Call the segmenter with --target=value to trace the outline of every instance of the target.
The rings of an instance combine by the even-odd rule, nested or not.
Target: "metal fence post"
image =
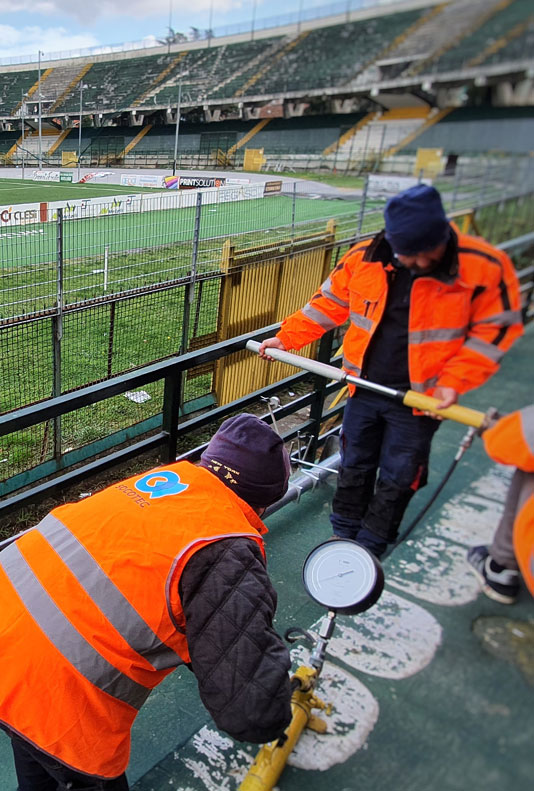
[[[362,232],[363,222],[365,211],[366,201],[368,192],[369,178],[369,174],[366,174],[364,181],[364,183],[361,201],[356,238],[360,237]]]
[[[461,165],[457,162],[455,170],[452,199],[451,202],[451,212],[455,209],[457,198],[458,190],[461,178],[460,173]]]
[[[296,198],[297,182],[295,181],[293,182],[292,203],[292,218],[291,222],[292,226],[292,239],[294,239],[295,233],[295,228],[296,206]]]
[[[57,397],[61,395],[62,385],[61,352],[61,345],[63,334],[63,221],[63,209],[58,207],[56,225],[56,312],[52,319],[53,337],[53,375],[52,396]],[[54,420],[54,458],[59,459],[61,455],[61,416],[56,416]]]
[[[195,218],[192,252],[190,280],[185,288],[183,320],[181,347],[181,354],[186,353],[189,343],[189,330],[191,311],[194,297],[197,269],[199,243],[200,239],[200,227],[202,208],[202,192],[199,190],[197,194]]]

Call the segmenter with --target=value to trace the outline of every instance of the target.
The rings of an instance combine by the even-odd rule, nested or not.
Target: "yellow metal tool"
[[[288,758],[306,727],[324,733],[327,729],[327,723],[312,713],[312,708],[328,709],[327,705],[314,694],[318,673],[317,669],[301,665],[296,672],[292,680],[297,687],[293,693],[291,701],[292,719],[282,738],[262,746],[242,783],[239,787],[239,791],[270,791],[276,783],[285,767]]]

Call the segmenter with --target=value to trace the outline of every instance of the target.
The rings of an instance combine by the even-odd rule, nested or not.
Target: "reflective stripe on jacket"
[[[492,428],[484,432],[482,436],[487,453],[493,460],[504,464],[513,465],[527,473],[534,474],[534,404],[501,418]],[[524,579],[530,591],[534,597],[534,495],[530,495],[522,502],[518,503],[518,512],[515,519],[513,537],[515,554]]]
[[[501,356],[523,332],[518,280],[512,263],[506,254],[480,239],[458,233],[454,230],[457,249],[454,262],[446,276],[428,275],[416,277],[412,285],[410,301],[408,348],[411,387],[416,391],[430,394],[437,385],[451,387],[461,394],[482,384],[498,369]],[[355,376],[361,376],[365,353],[385,310],[388,288],[388,271],[392,271],[391,248],[380,233],[372,240],[357,244],[343,256],[328,278],[305,307],[285,319],[278,335],[286,349],[298,349],[318,338],[326,331],[349,322],[343,343],[344,369]]]
[[[181,574],[190,556],[208,543],[232,536],[246,536],[257,542],[263,552],[263,524],[252,509],[208,471],[183,461],[129,478],[82,501],[56,508],[38,525],[0,553],[0,597],[3,605],[0,617],[0,722],[64,764],[88,774],[106,778],[117,776],[126,769],[130,748],[130,729],[138,711],[154,687],[179,665],[190,660],[178,587]]]

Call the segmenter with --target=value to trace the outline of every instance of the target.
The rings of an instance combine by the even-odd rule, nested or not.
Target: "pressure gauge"
[[[365,611],[379,599],[384,585],[384,575],[380,563],[370,552],[355,541],[348,539],[331,539],[320,544],[311,551],[304,562],[303,573],[303,580],[306,591],[313,600],[329,609],[342,614],[355,614]]]

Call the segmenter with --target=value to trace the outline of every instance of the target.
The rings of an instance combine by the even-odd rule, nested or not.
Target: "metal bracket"
[[[281,405],[280,399],[276,396],[267,397],[262,395],[261,400],[266,402],[269,413],[272,420],[272,424],[275,431],[279,436],[281,436],[279,428],[274,415],[273,408],[278,409]]]

